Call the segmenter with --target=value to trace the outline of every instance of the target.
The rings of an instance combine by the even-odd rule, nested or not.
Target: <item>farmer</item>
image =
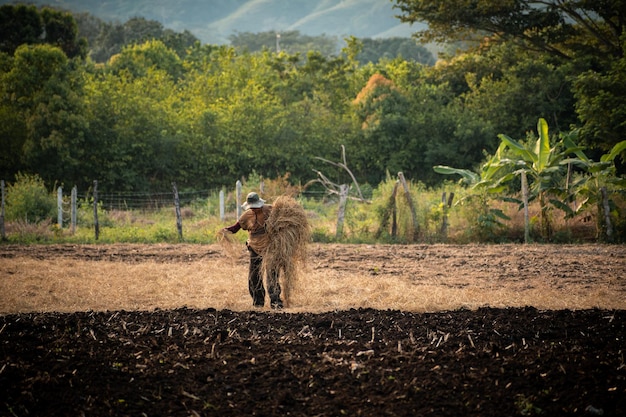
[[[263,284],[263,272],[261,268],[264,254],[269,244],[269,238],[266,232],[265,224],[270,215],[272,209],[272,205],[266,205],[264,200],[260,198],[258,194],[254,192],[250,192],[247,196],[246,201],[242,206],[245,211],[234,225],[225,228],[223,229],[235,234],[241,229],[248,231],[249,236],[246,245],[250,254],[250,259],[248,279],[249,291],[255,307],[263,307],[265,300],[265,290]],[[283,303],[280,297],[281,293],[280,285],[278,280],[279,276],[279,270],[272,270],[268,272],[268,290],[270,298],[270,304],[272,309],[283,309]]]

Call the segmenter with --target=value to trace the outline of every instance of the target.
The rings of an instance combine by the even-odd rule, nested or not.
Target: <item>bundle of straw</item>
[[[241,257],[243,245],[239,242],[238,242],[230,231],[222,229],[216,233],[218,242],[223,251],[223,254],[233,263]]]
[[[284,301],[288,304],[290,296],[296,285],[297,280],[306,267],[307,245],[310,240],[311,232],[305,211],[295,199],[289,196],[280,196],[273,202],[271,214],[266,221],[266,232],[269,236],[269,246],[263,256],[263,270],[267,271],[276,270],[282,270],[282,285]]]

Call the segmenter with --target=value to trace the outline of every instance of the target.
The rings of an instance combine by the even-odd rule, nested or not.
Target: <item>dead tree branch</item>
[[[348,168],[345,151],[345,146],[341,144],[342,152],[342,162],[335,162],[319,157],[314,158],[340,168],[346,171],[350,177],[358,194],[358,197],[348,197],[348,198],[369,204],[371,201],[364,198],[357,180],[351,170]],[[316,180],[309,181],[305,186],[305,188],[312,183],[318,182],[322,184],[329,194],[340,195],[344,189],[342,186],[329,180],[325,175],[318,170],[313,169],[313,171],[317,173],[318,177]]]

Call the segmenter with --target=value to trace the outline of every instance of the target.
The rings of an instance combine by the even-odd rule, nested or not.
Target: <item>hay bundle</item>
[[[217,241],[222,249],[224,255],[233,263],[241,257],[242,249],[242,245],[234,236],[229,230],[221,229],[216,233],[217,237]]]
[[[263,270],[267,271],[274,270],[282,270],[282,284],[284,301],[289,304],[289,298],[295,286],[299,276],[306,266],[307,244],[310,240],[311,233],[305,211],[297,201],[289,196],[280,196],[272,203],[272,211],[266,222],[266,232],[269,236],[269,245],[263,257]]]

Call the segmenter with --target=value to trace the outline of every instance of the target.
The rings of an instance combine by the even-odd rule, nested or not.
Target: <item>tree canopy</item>
[[[243,33],[234,38],[239,46],[204,45],[185,34],[170,33],[157,23],[138,18],[123,24],[106,24],[81,16],[77,26],[66,14],[23,6],[2,6],[3,16],[22,16],[18,37],[1,37],[0,68],[0,178],[10,181],[19,173],[38,174],[48,184],[67,184],[87,188],[97,178],[100,190],[147,191],[168,188],[173,180],[182,188],[206,189],[225,186],[248,176],[289,177],[290,181],[306,183],[314,176],[320,159],[336,160],[343,146],[352,171],[360,181],[374,186],[395,171],[403,171],[408,178],[433,186],[443,179],[431,169],[437,164],[472,170],[497,149],[499,133],[518,139],[535,129],[537,119],[545,118],[554,134],[573,130],[592,152],[609,149],[625,137],[626,84],[624,55],[611,50],[613,31],[621,29],[617,2],[578,2],[574,10],[586,17],[580,22],[565,13],[567,2],[499,2],[490,10],[486,1],[455,1],[448,3],[420,1],[402,1],[406,19],[432,17],[431,31],[452,40],[462,29],[483,37],[473,48],[433,61],[407,56],[407,40],[369,41],[348,37],[342,50],[329,55],[313,43],[305,50],[289,51],[286,33],[284,48],[248,48]],[[487,22],[513,18],[506,13],[518,13],[518,29],[526,26],[526,34],[487,32]],[[611,39],[603,48],[616,54],[605,56],[598,52],[600,40],[576,26],[592,23]],[[79,44],[75,26],[100,44],[87,55],[71,49]],[[546,31],[544,48],[525,36],[533,34],[527,14],[532,14]],[[547,22],[556,10],[570,29],[555,37]],[[368,45],[381,53],[361,62]],[[463,7],[473,11],[471,20],[458,11]],[[276,32],[259,38],[276,42]],[[292,33],[293,42],[304,39],[298,33]],[[40,36],[46,23],[50,29],[45,37]],[[442,22],[453,17],[448,29]]]
[[[76,22],[71,13],[59,11],[51,8],[45,8],[39,9],[34,6],[20,5],[1,5],[0,10],[0,51],[13,54],[18,47],[23,44],[50,44],[60,47],[69,58],[85,56],[87,44],[86,39],[78,37],[78,28]]]
[[[508,1],[454,0],[443,2],[432,0],[395,0],[396,6],[401,12],[400,19],[405,22],[427,21],[428,28],[417,32],[415,36],[424,41],[457,41],[461,39],[470,40],[479,46],[473,56],[483,58],[494,45],[503,44],[523,50],[523,56],[541,60],[551,66],[562,80],[560,92],[575,96],[575,108],[579,120],[570,121],[572,127],[580,121],[583,126],[581,132],[581,140],[591,146],[598,146],[605,150],[616,144],[626,133],[624,124],[620,122],[626,108],[623,59],[626,23],[626,0],[607,1],[591,0],[514,0]],[[556,90],[547,97],[551,100],[555,95]],[[563,108],[563,102],[558,102],[558,108]],[[560,121],[555,120],[557,125],[563,127]],[[521,96],[516,102],[522,104]]]
[[[464,39],[478,40],[485,36],[491,41],[502,42],[513,41],[529,49],[571,59],[585,55],[594,57],[601,61],[605,61],[622,56],[621,38],[626,24],[626,2],[622,0],[520,0],[500,1],[478,0],[448,0],[444,2],[436,0],[395,0],[396,6],[402,13],[399,18],[404,22],[428,22],[428,27],[416,33],[421,40],[443,42]]]

